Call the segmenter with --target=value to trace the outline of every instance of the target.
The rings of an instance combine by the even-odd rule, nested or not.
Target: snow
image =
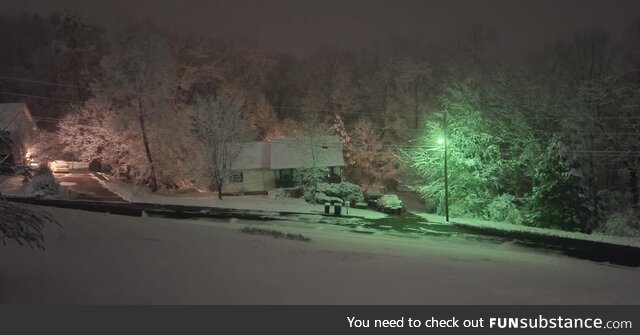
[[[129,202],[148,203],[171,205],[200,206],[209,207],[280,212],[309,213],[318,214],[324,212],[324,206],[310,204],[299,198],[287,198],[279,197],[254,195],[234,196],[224,196],[222,200],[219,200],[217,194],[212,192],[166,193],[152,193],[146,188],[112,180],[106,182],[99,180],[110,190]],[[387,217],[387,215],[376,211],[351,208],[342,208],[342,214],[347,215],[370,219],[375,219]]]
[[[590,234],[535,227],[488,221],[470,218],[457,218],[450,218],[450,222],[474,227],[490,228],[504,231],[517,232],[524,232],[547,236],[551,236],[606,243],[636,247],[640,247],[640,238],[615,236],[605,235],[596,233]],[[444,222],[444,217],[433,214],[421,213],[416,213],[417,215],[426,219],[432,222]]]
[[[175,220],[146,217],[128,217],[56,208],[43,208],[54,215],[64,227],[50,226],[45,229],[46,251],[33,250],[10,243],[0,252],[0,303],[89,304],[595,304],[640,304],[639,268],[618,267],[542,252],[508,243],[494,243],[462,238],[404,238],[382,234],[351,234],[345,226],[302,224],[292,221],[196,220]],[[313,241],[305,242],[246,234],[239,231],[243,227],[257,227],[304,235]]]
[[[33,189],[34,184],[47,178],[45,175],[33,176],[30,181],[25,182],[23,175],[18,175],[10,178],[5,177],[6,183],[1,187],[0,191],[4,196],[23,197],[34,197],[35,195]],[[74,193],[66,188],[72,183],[60,183],[60,187],[58,189],[56,194],[42,196],[43,198],[52,199],[74,199]]]
[[[21,175],[11,177],[9,176],[2,176],[2,180],[0,183],[5,183],[0,190],[0,193],[7,196],[32,196],[32,186],[30,182],[24,182],[24,177]]]

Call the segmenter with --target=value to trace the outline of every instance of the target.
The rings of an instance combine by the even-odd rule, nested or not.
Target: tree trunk
[[[419,134],[419,129],[418,131],[419,126],[418,122],[419,108],[419,88],[421,80],[421,78],[419,74],[415,79],[414,86],[414,105],[415,123],[416,133]]]
[[[221,200],[222,200],[222,183],[218,183],[217,187],[218,193],[218,199]]]
[[[140,129],[142,134],[145,151],[146,155],[150,168],[150,187],[152,192],[156,192],[158,188],[154,164],[152,156],[150,149],[149,142],[146,130],[145,121],[142,112],[142,103],[143,102],[139,101],[139,119]]]
[[[629,183],[628,185],[632,194],[632,200],[633,202],[632,207],[637,210],[639,205],[640,197],[640,190],[638,184],[638,175],[637,168],[633,165],[625,161],[625,166],[629,173]]]
[[[591,200],[593,204],[594,216],[596,222],[599,221],[599,212],[598,207],[599,205],[597,191],[595,165],[593,154],[594,153],[590,153],[589,156],[590,173],[591,175],[589,179],[589,183],[591,196]],[[593,139],[591,142],[591,147],[593,147]]]

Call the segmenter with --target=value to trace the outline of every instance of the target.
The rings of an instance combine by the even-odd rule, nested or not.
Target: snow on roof
[[[269,142],[247,142],[249,143],[237,144],[235,150],[240,151],[232,164],[232,169],[269,169]]]
[[[315,151],[317,155],[316,167],[345,166],[341,142],[338,136],[322,136],[316,140],[312,140],[306,137],[294,138],[288,138],[271,141],[271,169],[284,169],[310,167],[312,163],[313,152]]]
[[[25,103],[0,103],[0,131],[14,131],[20,129],[26,124],[33,125],[34,122],[27,106]]]
[[[322,136],[316,140],[312,141],[305,137],[299,138],[287,138],[261,142],[251,142],[243,144],[238,144],[236,150],[240,151],[232,166],[233,169],[286,169],[308,167],[312,165],[312,152],[314,149],[317,154],[317,159],[316,166],[320,167],[345,166],[342,149],[339,137],[335,136]]]

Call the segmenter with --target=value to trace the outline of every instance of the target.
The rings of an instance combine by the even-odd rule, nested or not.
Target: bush
[[[334,205],[337,203],[341,203],[339,204],[344,205],[344,202],[342,198],[331,196],[329,196],[321,192],[317,192],[315,198],[316,203],[321,204],[328,203],[332,203],[330,204]],[[311,200],[306,200],[309,201]]]
[[[314,167],[298,169],[294,171],[294,181],[299,185],[303,187],[304,191],[304,199],[311,202],[315,202],[315,193],[319,191],[316,188],[316,187],[322,179],[324,175],[324,171],[322,168]]]
[[[513,195],[508,194],[504,194],[497,197],[488,205],[486,210],[485,219],[493,221],[502,222],[506,222],[514,224],[523,224],[523,217],[521,211],[517,207],[515,203],[516,199]]]
[[[617,212],[609,216],[604,224],[598,227],[597,231],[603,234],[617,236],[640,237],[640,221],[639,217],[640,213],[630,209]]]
[[[37,168],[34,172],[34,173],[36,176],[43,175],[52,175],[52,171],[47,164],[39,164]]]
[[[34,195],[38,197],[52,195],[57,194],[59,189],[60,184],[51,173],[44,173],[37,176],[32,179],[32,191]]]
[[[271,236],[275,238],[285,238],[291,240],[296,240],[300,241],[307,242],[311,241],[311,239],[301,234],[286,233],[276,230],[251,227],[243,227],[240,231],[244,233],[256,235],[262,235]]]
[[[362,192],[359,186],[355,184],[346,182],[334,184],[328,183],[322,183],[318,185],[318,192],[321,192],[331,197],[336,197],[345,200],[346,202],[350,202],[353,200],[356,202],[364,202],[364,197]]]

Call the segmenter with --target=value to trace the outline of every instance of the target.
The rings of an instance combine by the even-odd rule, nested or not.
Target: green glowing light
[[[444,139],[443,138],[439,138],[437,141],[438,144],[440,145],[444,143]]]

